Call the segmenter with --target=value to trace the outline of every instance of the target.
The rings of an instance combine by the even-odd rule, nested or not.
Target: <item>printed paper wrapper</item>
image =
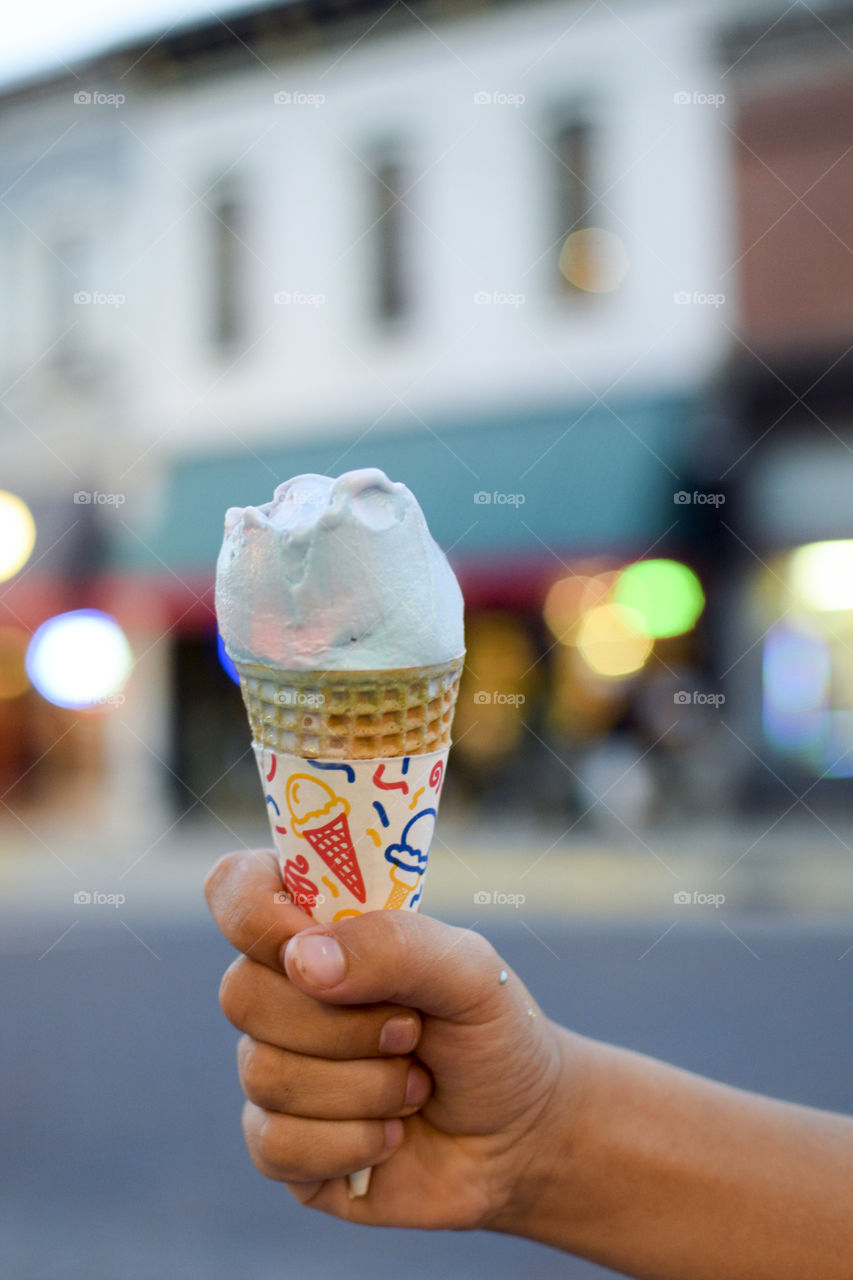
[[[321,760],[294,756],[255,744],[271,829],[282,868],[284,884],[291,899],[320,923],[328,923],[376,909],[418,910],[449,749],[426,754],[378,760]]]

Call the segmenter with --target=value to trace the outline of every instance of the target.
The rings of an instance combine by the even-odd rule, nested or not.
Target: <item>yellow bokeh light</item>
[[[837,540],[808,544],[799,548],[791,554],[789,565],[790,584],[793,591],[807,607],[822,612],[844,611],[853,609],[853,540]]]
[[[5,581],[14,576],[24,565],[32,553],[36,535],[35,523],[28,507],[17,495],[0,489],[0,582]]]
[[[21,628],[12,626],[0,626],[0,700],[9,700],[17,697],[26,692],[30,685],[25,665],[25,659],[29,638],[28,633]]]
[[[548,591],[543,608],[543,614],[547,625],[557,640],[565,644],[573,643],[574,629],[582,614],[582,601],[588,579],[580,574],[555,581]]]
[[[590,227],[570,233],[563,245],[559,258],[559,269],[570,284],[585,292],[598,293],[614,291],[622,284],[630,265],[627,251],[623,242],[616,234],[602,228]]]
[[[548,591],[543,608],[543,614],[547,625],[557,640],[566,645],[575,645],[577,637],[577,627],[585,613],[593,607],[606,601],[616,578],[615,572],[607,572],[592,576],[578,574],[555,581]]]
[[[577,647],[588,667],[598,675],[610,678],[617,678],[631,674],[641,669],[652,650],[653,640],[643,629],[643,618],[636,610],[615,604],[604,604],[593,608],[585,615],[578,634]]]

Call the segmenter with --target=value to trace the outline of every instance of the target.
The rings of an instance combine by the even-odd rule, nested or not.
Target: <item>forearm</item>
[[[541,1153],[531,1164],[524,1192],[496,1226],[558,1247],[646,1280],[801,1280],[804,1275],[819,1275],[822,1280],[850,1280],[853,1255],[853,1120],[751,1095],[703,1079],[647,1058],[561,1032],[564,1059],[563,1100],[555,1099],[554,1124],[543,1132]]]

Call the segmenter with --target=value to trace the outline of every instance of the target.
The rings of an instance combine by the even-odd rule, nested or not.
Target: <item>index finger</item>
[[[294,903],[282,901],[283,885],[278,862],[274,853],[268,850],[248,850],[228,854],[218,860],[207,876],[204,888],[207,902],[217,924],[228,941],[250,958],[279,972],[283,972],[280,955],[283,946],[293,935],[316,923]]]

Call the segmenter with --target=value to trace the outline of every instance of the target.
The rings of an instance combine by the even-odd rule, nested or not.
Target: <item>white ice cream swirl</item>
[[[463,653],[463,599],[451,567],[430,534],[417,501],[404,484],[391,482],[380,469],[350,471],[336,479],[312,474],[298,476],[278,486],[270,504],[229,509],[225,518],[225,536],[217,564],[216,608],[223,640],[232,659],[293,670],[365,670],[419,667],[443,662]]]

